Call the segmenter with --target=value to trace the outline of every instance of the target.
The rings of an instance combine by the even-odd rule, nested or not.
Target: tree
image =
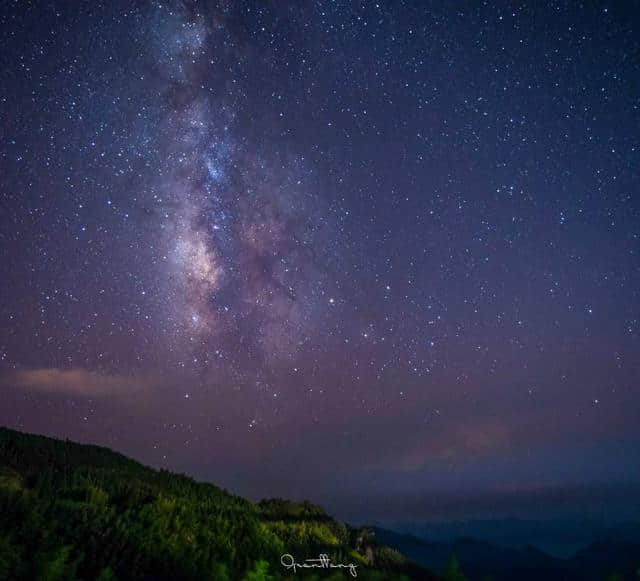
[[[101,570],[97,579],[97,581],[116,581],[116,577],[109,565]]]
[[[467,581],[466,577],[465,577],[455,556],[452,554],[449,560],[446,568],[444,572],[443,579],[446,581]]]
[[[75,578],[68,563],[70,548],[67,546],[62,546],[55,550],[43,564],[39,578],[45,581],[60,581]]]
[[[270,581],[274,578],[268,574],[268,570],[269,566],[267,561],[263,560],[258,560],[255,565],[254,569],[252,571],[248,572],[243,581]]]

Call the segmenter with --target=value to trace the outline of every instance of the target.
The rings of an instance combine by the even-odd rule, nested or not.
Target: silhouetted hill
[[[640,579],[640,542],[616,541],[597,541],[568,559],[554,558],[534,547],[515,549],[496,546],[486,542],[463,538],[450,542],[432,542],[409,535],[402,534],[379,528],[374,528],[380,542],[395,548],[409,558],[435,571],[444,571],[453,554],[456,558],[462,571],[470,581],[540,581],[597,581]]]
[[[599,518],[595,518],[584,515],[576,514],[538,520],[515,518],[507,518],[456,520],[438,522],[422,521],[403,521],[380,523],[376,526],[430,541],[451,542],[460,538],[471,538],[483,540],[493,545],[517,549],[531,545],[554,557],[569,558],[595,541],[606,539],[618,541],[635,541],[640,539],[640,522],[604,522]],[[620,486],[610,486],[610,492],[619,496],[618,503],[625,497],[633,507],[638,504],[638,488],[634,486]]]
[[[589,547],[578,552],[570,561],[572,568],[580,573],[584,579],[594,579],[593,572],[600,575],[604,572],[614,570],[623,574],[625,579],[640,579],[640,540],[636,542],[605,540],[593,542]]]
[[[382,545],[369,530],[352,528],[335,520],[314,504],[273,499],[254,504],[209,484],[163,470],[156,471],[108,449],[57,440],[0,428],[0,579],[5,580],[175,580],[257,580],[292,578],[349,578],[347,569],[286,571],[281,564],[281,556],[288,552],[300,562],[326,553],[333,563],[354,564],[360,579],[436,579],[434,575],[412,563],[397,551]]]

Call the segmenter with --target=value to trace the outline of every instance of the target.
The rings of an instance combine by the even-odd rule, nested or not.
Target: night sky
[[[433,518],[590,510],[612,517],[611,491],[626,490],[625,503],[640,506],[640,21],[638,2],[273,2],[2,2],[0,20],[0,423],[9,427],[109,446],[146,463],[190,474],[254,499],[270,496],[310,499],[346,519]]]

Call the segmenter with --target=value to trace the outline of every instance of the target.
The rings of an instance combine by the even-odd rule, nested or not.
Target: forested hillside
[[[211,484],[197,482],[186,476],[151,469],[108,449],[62,441],[0,428],[0,579],[23,580],[138,580],[250,580],[292,578],[348,578],[349,571],[340,569],[291,572],[281,567],[280,556],[288,552],[301,562],[325,552],[333,563],[357,564],[357,577],[363,579],[435,579],[430,573],[409,562],[396,551],[379,545],[370,531],[353,529],[329,517],[322,509],[311,504],[272,500],[255,504],[226,492]]]

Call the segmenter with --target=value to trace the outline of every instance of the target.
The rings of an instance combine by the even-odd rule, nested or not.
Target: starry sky
[[[640,506],[640,203],[638,196],[640,116],[640,6],[635,2],[220,2],[3,2],[0,15],[0,423],[9,427],[109,446],[153,466],[184,472],[254,499],[270,496],[311,499],[344,518],[437,518],[591,510],[613,516],[612,491],[625,490],[625,506]]]

